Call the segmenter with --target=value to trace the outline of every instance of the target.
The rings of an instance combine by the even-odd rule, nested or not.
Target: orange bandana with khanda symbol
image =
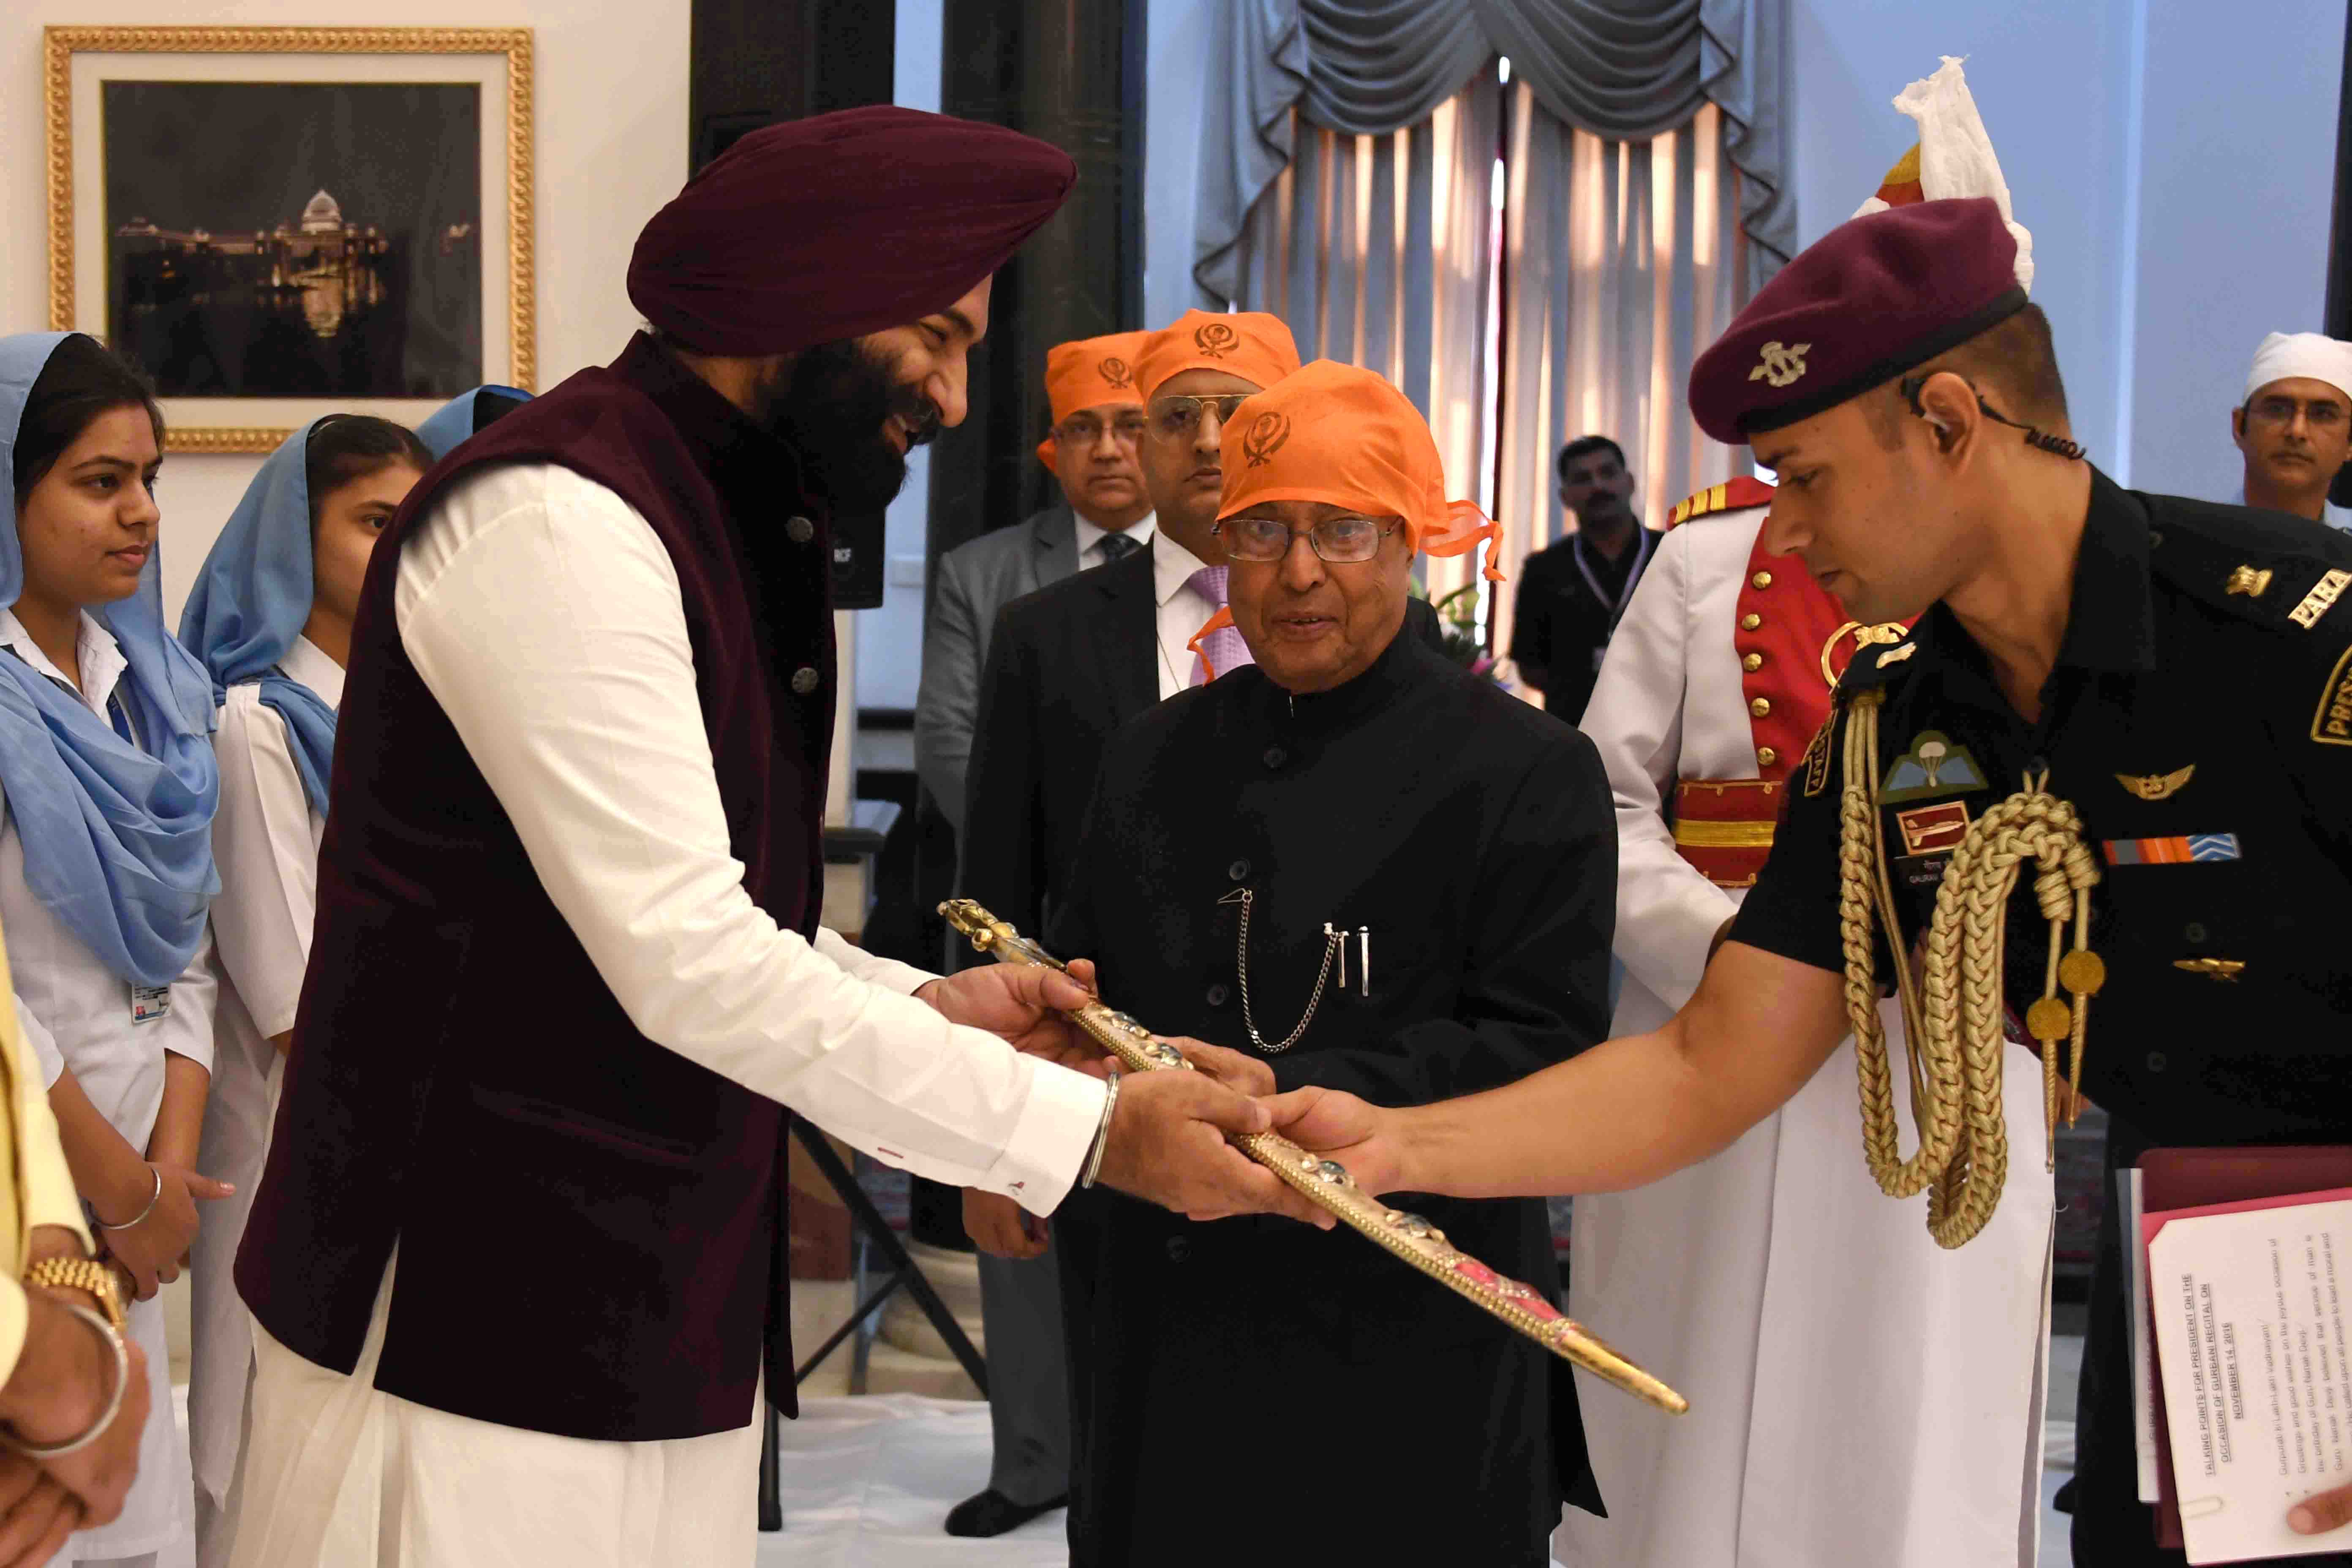
[[[1265,388],[1297,371],[1300,363],[1296,343],[1288,328],[1277,317],[1263,312],[1213,313],[1192,309],[1171,325],[1151,334],[1139,359],[1138,385],[1146,402],[1164,383],[1187,371],[1201,369],[1224,372]]]
[[[1487,542],[1485,578],[1499,581],[1500,527],[1470,501],[1448,500],[1442,460],[1426,421],[1402,393],[1377,373],[1329,361],[1317,361],[1240,404],[1226,427],[1221,521],[1272,501],[1310,501],[1329,504],[1365,517],[1400,517],[1414,550],[1438,556],[1459,555]],[[1229,608],[1221,610],[1195,638],[1195,643],[1231,620]]]
[[[1140,406],[1143,401],[1137,374],[1140,353],[1152,333],[1135,331],[1063,342],[1048,351],[1045,381],[1052,419],[1056,427],[1079,410],[1118,405]],[[1057,472],[1055,439],[1050,434],[1035,449],[1040,461],[1051,471]]]

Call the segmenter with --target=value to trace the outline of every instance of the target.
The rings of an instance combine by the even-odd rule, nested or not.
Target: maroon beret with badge
[[[1688,399],[1696,421],[1709,437],[1727,445],[1808,418],[1885,383],[1983,332],[2024,307],[2028,298],[2015,278],[2016,245],[1994,200],[1980,197],[1923,202],[1856,217],[1833,229],[1790,261],[1762,289],[1693,367]]]

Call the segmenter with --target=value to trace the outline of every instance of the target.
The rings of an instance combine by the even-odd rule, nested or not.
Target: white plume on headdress
[[[1944,57],[1938,69],[1928,78],[1912,82],[1892,100],[1894,107],[1917,122],[1921,194],[1927,201],[1984,196],[1993,199],[2018,247],[2015,269],[2019,286],[2030,291],[2034,275],[2031,233],[2014,220],[2011,195],[1998,159],[1967,84],[1960,58]],[[1874,195],[1856,211],[1856,216],[1885,210],[1889,205]]]

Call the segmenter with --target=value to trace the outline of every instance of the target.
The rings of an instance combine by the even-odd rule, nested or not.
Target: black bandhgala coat
[[[1397,637],[1366,673],[1332,692],[1294,698],[1251,667],[1171,699],[1127,724],[1108,749],[1066,899],[1047,934],[1056,952],[1096,959],[1103,995],[1160,1034],[1190,1036],[1265,1056],[1284,1089],[1320,1083],[1390,1105],[1418,1104],[1497,1086],[1570,1057],[1606,1036],[1616,856],[1611,791],[1585,738],[1409,637]],[[1540,1566],[1563,1499],[1599,1511],[1569,1366],[1357,1235],[1265,1216],[1200,1224],[1098,1188],[1075,1194],[1055,1215],[1071,1337],[1074,1424],[1072,1563],[1081,1568],[1299,1561]],[[1543,1203],[1398,1197],[1468,1254],[1549,1291],[1560,1283]],[[1360,938],[1349,936],[1345,987],[1334,964],[1303,1035],[1280,1053],[1252,1044],[1244,1003],[1269,1045],[1291,1035],[1315,991],[1327,926],[1370,932],[1368,987]],[[1251,891],[1246,989],[1238,952],[1242,889]]]

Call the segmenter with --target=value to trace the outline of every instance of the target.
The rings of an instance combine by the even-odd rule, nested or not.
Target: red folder
[[[2352,1186],[2352,1146],[2278,1146],[2238,1148],[2161,1148],[2146,1151],[2141,1159],[2143,1214],[2149,1214],[2318,1193]],[[2158,1418],[2155,1423],[2159,1492],[2156,1523],[2158,1546],[2179,1550],[2183,1539],[2159,1380],[2155,1395]],[[2144,1247],[2141,1237],[2132,1237],[2127,1244]],[[2147,1370],[2152,1380],[2159,1375],[2152,1363]]]

